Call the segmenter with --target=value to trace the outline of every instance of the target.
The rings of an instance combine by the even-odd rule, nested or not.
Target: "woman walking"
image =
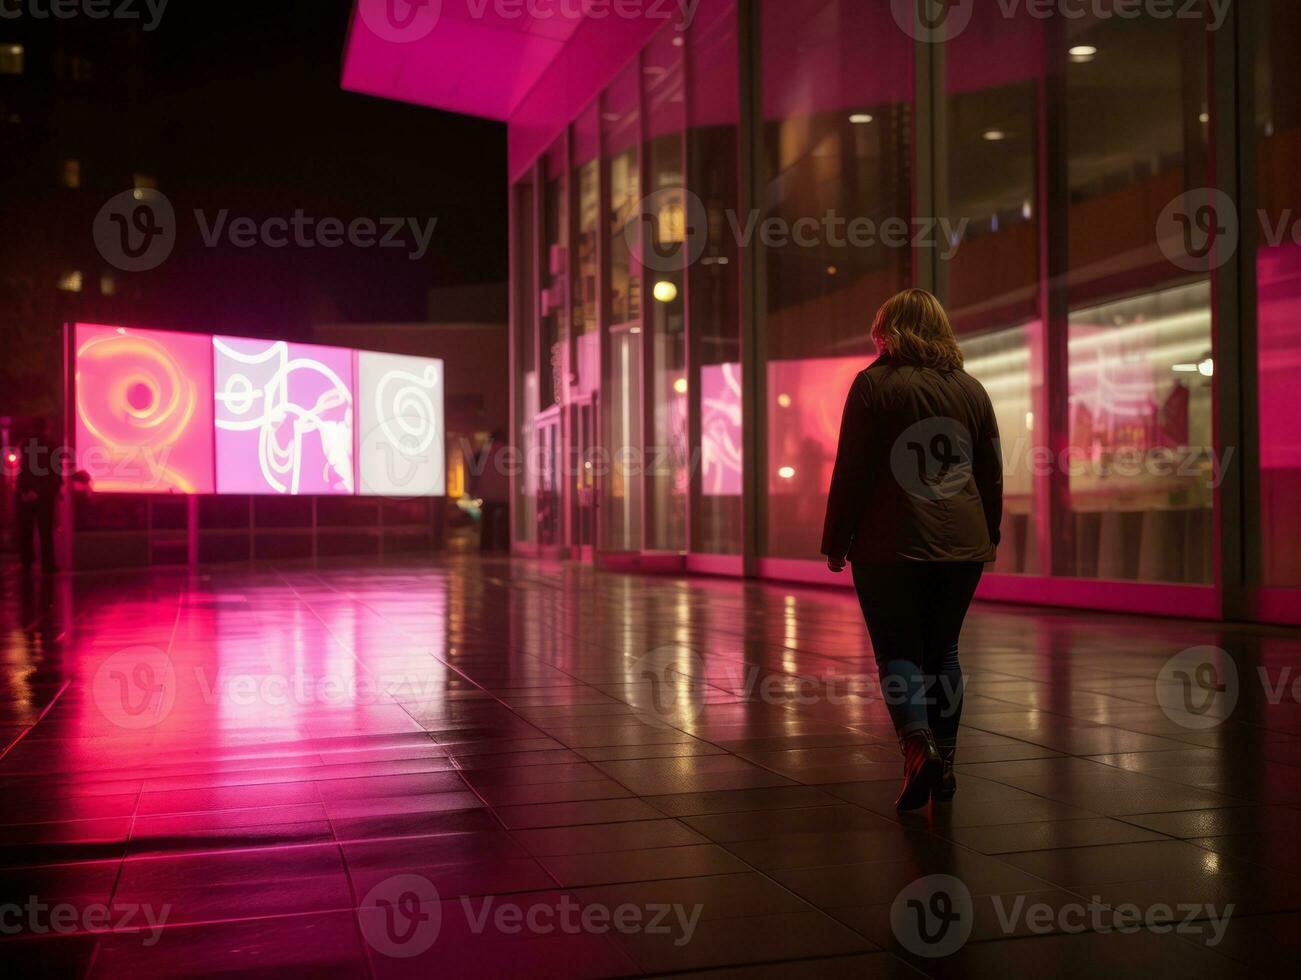
[[[957,640],[986,562],[994,561],[1002,514],[1002,467],[994,409],[983,386],[963,370],[963,357],[945,311],[934,295],[912,288],[890,299],[878,312],[871,331],[880,357],[854,379],[844,410],[821,547],[834,573],[852,563],[853,580],[873,645],[884,698],[904,756],[904,780],[896,806],[900,811],[922,807],[931,799],[950,800],[957,788],[953,771],[963,691]]]

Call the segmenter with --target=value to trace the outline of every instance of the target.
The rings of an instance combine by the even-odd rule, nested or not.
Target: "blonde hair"
[[[926,290],[914,288],[899,293],[882,305],[875,318],[871,331],[871,335],[880,353],[905,364],[943,371],[963,370],[964,359],[948,317],[940,301]]]

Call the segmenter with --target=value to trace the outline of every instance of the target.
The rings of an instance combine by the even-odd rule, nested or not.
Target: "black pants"
[[[506,502],[490,501],[483,501],[481,505],[481,529],[480,550],[484,552],[496,552],[509,550],[509,506]]]
[[[42,569],[51,571],[54,567],[54,543],[53,536],[55,505],[54,500],[41,498],[34,501],[19,501],[17,505],[17,527],[19,539],[19,550],[23,566],[29,568],[35,563],[35,549],[34,536],[39,537]]]
[[[958,654],[958,642],[962,625],[984,568],[980,562],[903,562],[853,565],[853,579],[874,649],[883,695],[894,726],[900,734],[930,727],[941,746],[955,744],[962,707],[963,677]]]

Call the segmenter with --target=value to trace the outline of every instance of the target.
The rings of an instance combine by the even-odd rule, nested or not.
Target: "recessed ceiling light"
[[[1097,47],[1090,45],[1078,45],[1069,49],[1068,53],[1072,60],[1078,63],[1082,63],[1090,61],[1097,55],[1098,51]]]
[[[855,113],[850,116],[849,120],[852,124],[859,125],[864,125],[872,123],[874,121],[874,117],[870,114],[862,113]]]
[[[984,140],[992,142],[997,142],[1006,139],[1007,135],[1005,131],[998,129],[988,129],[982,135]]]
[[[1209,123],[1210,117],[1208,112],[1203,111],[1199,116],[1199,121],[1204,124]]]

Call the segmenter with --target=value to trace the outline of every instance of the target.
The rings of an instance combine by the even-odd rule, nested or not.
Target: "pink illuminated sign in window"
[[[708,496],[739,496],[742,490],[742,394],[739,362],[701,367],[701,415],[702,493]]]
[[[90,476],[93,487],[98,491],[197,494],[214,492],[212,445],[213,418],[212,347],[210,337],[78,323],[75,328],[75,428],[77,468]]]

